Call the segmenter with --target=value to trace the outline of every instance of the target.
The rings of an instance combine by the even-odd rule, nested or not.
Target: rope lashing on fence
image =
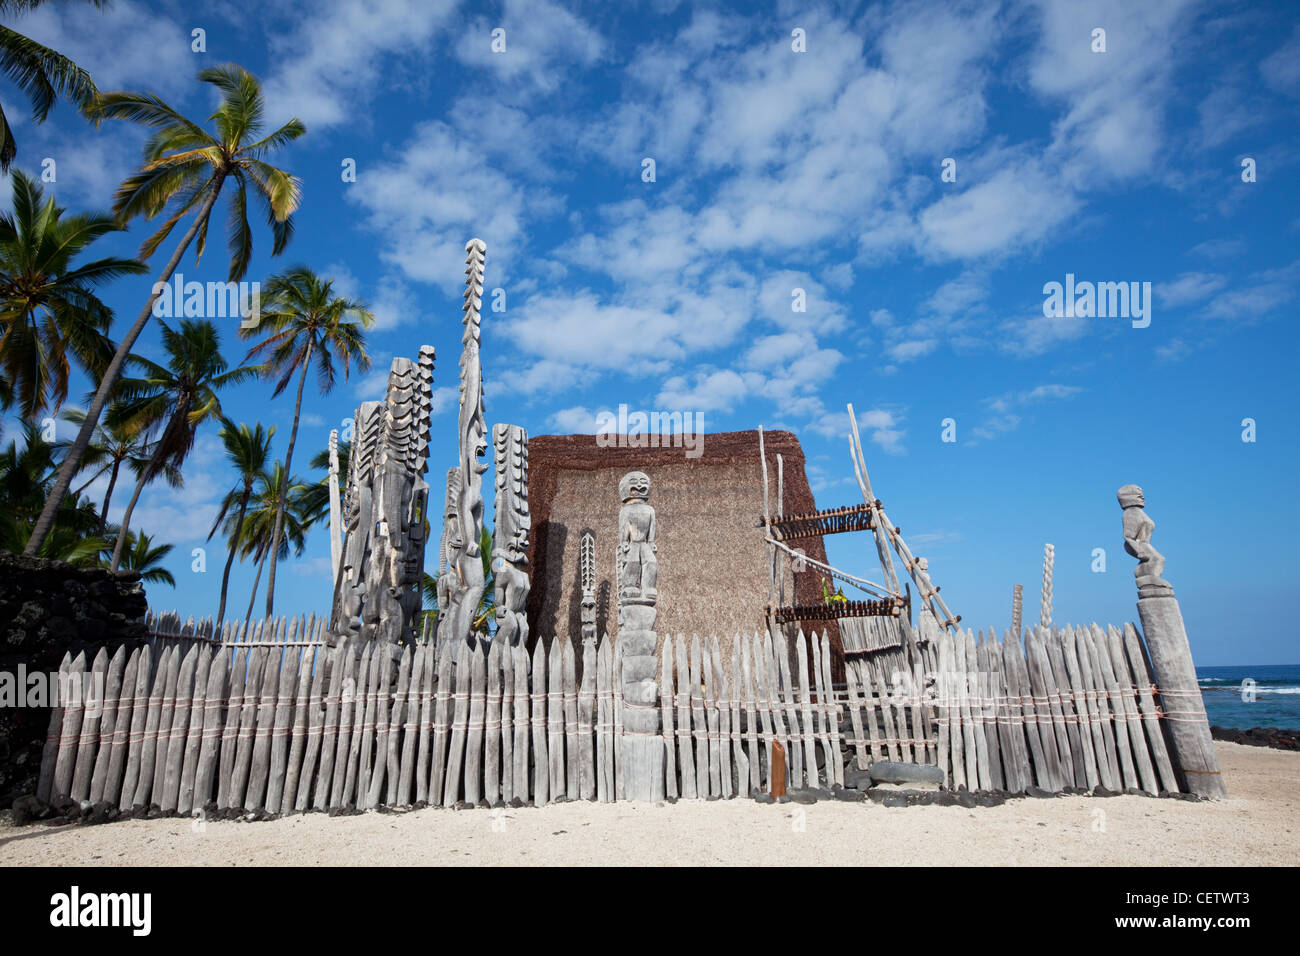
[[[471,651],[428,644],[400,649],[401,667],[373,645],[341,644],[329,657],[260,652],[231,655],[184,643],[156,655],[144,679],[122,682],[123,658],[116,659],[108,683],[124,685],[101,704],[68,704],[50,729],[54,763],[63,755],[55,792],[80,800],[105,789],[125,807],[158,804],[163,812],[179,811],[174,781],[180,777],[179,813],[217,801],[218,808],[275,812],[455,802],[518,798],[546,803],[550,797],[617,799],[618,741],[659,737],[670,773],[681,774],[681,796],[738,796],[761,784],[776,744],[789,747],[789,785],[823,785],[844,769],[836,755],[845,754],[866,770],[869,760],[901,760],[942,765],[950,787],[1023,789],[1028,783],[1052,790],[1095,784],[1100,766],[1107,788],[1154,787],[1147,750],[1161,768],[1160,786],[1171,790],[1158,720],[1184,725],[1205,721],[1186,687],[1162,694],[1141,664],[1140,645],[1110,651],[1094,629],[1080,681],[1068,632],[1001,645],[964,634],[937,638],[938,661],[909,657],[919,644],[906,643],[899,669],[854,661],[840,686],[831,683],[828,638],[745,636],[731,658],[705,655],[687,679],[682,650],[675,679],[666,661],[658,701],[629,701],[619,693],[617,656],[607,641],[580,689],[571,673],[559,685],[534,682],[531,697],[519,678],[522,650],[510,670],[493,648],[484,669]],[[115,769],[79,753],[89,745],[122,754]],[[626,726],[623,717],[657,711],[662,721]],[[84,655],[60,674],[87,674]],[[726,784],[706,772],[717,754]],[[1081,780],[1078,745],[1094,779]],[[550,756],[549,789],[536,772]],[[308,687],[308,662],[323,666]],[[94,791],[86,783],[92,762],[98,775]],[[151,652],[137,648],[131,667]],[[1051,657],[1065,650],[1066,670]],[[493,686],[504,672],[506,694]]]

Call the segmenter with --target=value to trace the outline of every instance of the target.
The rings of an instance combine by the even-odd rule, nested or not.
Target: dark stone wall
[[[102,645],[114,649],[123,642],[135,643],[148,638],[144,622],[148,602],[137,571],[110,572],[101,568],[81,568],[55,561],[16,556],[0,550],[0,671],[16,678],[20,663],[29,675],[35,671],[56,672],[65,652],[91,649],[88,658]],[[50,718],[49,708],[0,706],[0,807],[7,807],[17,796],[35,792],[41,754]]]

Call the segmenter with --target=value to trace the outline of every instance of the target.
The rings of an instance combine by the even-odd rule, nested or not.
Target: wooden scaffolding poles
[[[939,594],[939,587],[933,584],[926,568],[911,552],[898,530],[885,514],[881,501],[875,497],[872,491],[862,451],[860,436],[852,404],[847,405],[851,426],[850,449],[856,477],[865,502],[873,508],[873,529],[881,562],[886,574],[887,583],[897,595],[896,600],[903,601],[887,543],[892,545],[918,589],[918,596],[929,608],[942,627],[955,628],[961,617],[953,615]]]

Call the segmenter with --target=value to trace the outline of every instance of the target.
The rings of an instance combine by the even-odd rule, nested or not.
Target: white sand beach
[[[259,823],[174,820],[123,821],[99,826],[0,826],[0,865],[313,865],[848,865],[1293,865],[1300,861],[1300,754],[1220,742],[1217,746],[1231,799],[1217,804],[1135,797],[1019,799],[995,808],[926,807],[888,808],[871,803],[820,802],[811,806],[763,806],[749,800],[680,803],[669,806],[575,803],[523,809],[450,811],[437,809],[331,818],[319,813]]]

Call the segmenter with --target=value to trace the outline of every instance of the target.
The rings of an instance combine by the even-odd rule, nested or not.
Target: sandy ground
[[[821,802],[811,806],[763,806],[748,800],[679,803],[672,806],[572,803],[541,808],[452,811],[432,809],[393,814],[376,813],[336,818],[313,814],[260,823],[179,820],[127,821],[92,827],[0,826],[0,865],[413,865],[566,865],[599,864],[704,865],[1036,864],[1157,865],[1296,865],[1300,857],[1300,755],[1221,742],[1217,744],[1231,799],[1213,804],[1136,797],[1020,799],[995,808],[924,807],[886,808],[870,803]]]

